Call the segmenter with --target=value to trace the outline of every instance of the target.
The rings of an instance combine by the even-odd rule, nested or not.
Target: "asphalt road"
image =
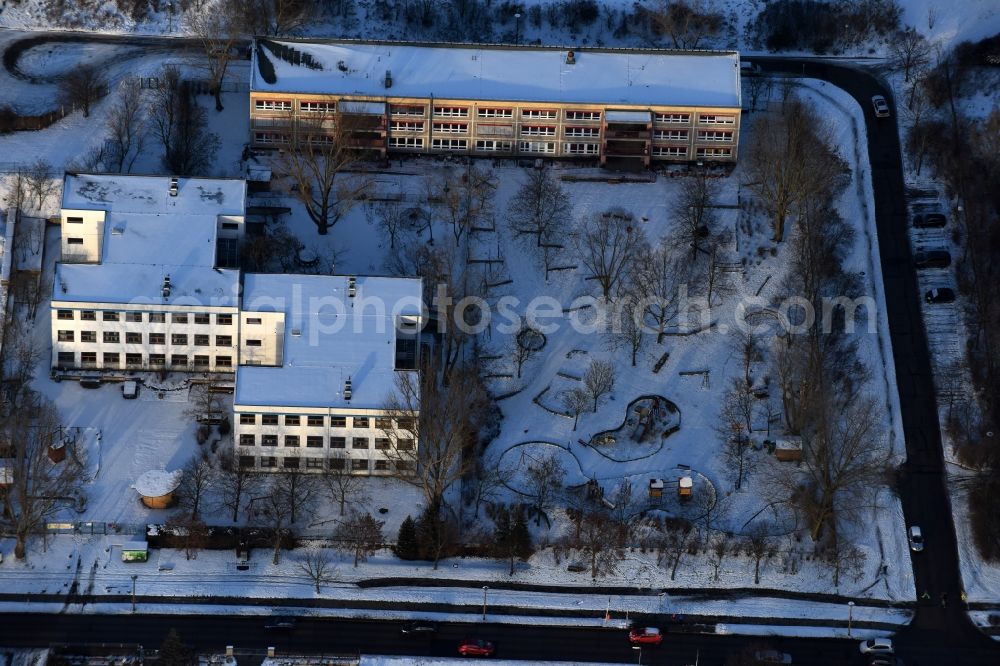
[[[72,615],[45,616],[21,614],[4,616],[0,628],[0,646],[10,646],[60,643],[139,643],[148,649],[158,647],[170,628],[175,628],[184,642],[197,648],[221,650],[231,644],[239,650],[261,652],[271,645],[279,652],[320,653],[349,653],[457,656],[457,646],[464,638],[486,638],[496,643],[498,658],[534,661],[542,659],[638,663],[639,653],[629,646],[626,632],[622,629],[537,627],[528,625],[444,624],[434,638],[402,636],[398,622],[321,619],[299,619],[294,630],[264,630],[264,619],[233,616],[162,616],[140,615],[104,616]],[[754,639],[743,637],[675,633],[668,630],[662,646],[642,648],[642,664],[677,666],[687,664],[720,665]],[[853,640],[768,639],[767,643],[794,655],[797,664],[840,665],[864,663]]]
[[[917,596],[930,595],[930,600],[922,600],[912,624],[897,635],[898,653],[911,655],[906,664],[947,664],[1000,663],[1000,646],[977,630],[960,604],[961,581],[952,510],[946,490],[942,444],[928,346],[922,317],[915,269],[912,262],[907,211],[895,106],[891,118],[875,118],[870,99],[874,94],[883,94],[892,106],[892,96],[875,77],[861,70],[818,61],[754,57],[764,71],[782,71],[826,80],[853,95],[864,111],[868,132],[877,228],[890,331],[907,456],[900,475],[899,489],[907,525],[920,524],[925,538],[925,551],[911,554]],[[947,607],[941,608],[941,593],[947,594]]]

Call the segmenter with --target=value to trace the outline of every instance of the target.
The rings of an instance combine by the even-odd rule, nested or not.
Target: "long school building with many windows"
[[[339,121],[350,119],[351,144],[379,155],[394,153],[571,158],[585,158],[613,166],[646,166],[667,162],[736,162],[738,151],[741,99],[739,58],[736,52],[623,50],[360,42],[256,41],[251,83],[251,144],[257,148],[287,148],[301,142],[329,143]]]
[[[164,370],[232,373],[237,365],[239,273],[236,254],[244,232],[245,181],[241,180],[79,174],[65,175],[61,219],[61,256],[55,271],[52,301],[52,367],[57,370],[148,371]]]

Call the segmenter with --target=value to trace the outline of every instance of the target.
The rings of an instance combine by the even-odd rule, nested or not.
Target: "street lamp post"
[[[132,592],[131,596],[132,608],[132,613],[136,612],[136,586],[137,574],[131,574],[132,586]]]
[[[632,646],[632,649],[637,651],[638,653],[638,660],[637,662],[638,666],[641,666],[642,652],[642,647],[640,646]]]
[[[848,633],[849,639],[852,635],[852,631],[853,609],[854,605],[855,605],[853,601],[848,601],[847,605],[849,610]]]
[[[521,15],[519,12],[514,14],[515,20],[515,45],[519,45],[519,24]]]
[[[482,621],[484,622],[486,621],[487,607],[487,598],[488,586],[484,585],[482,589],[483,589],[483,606]]]

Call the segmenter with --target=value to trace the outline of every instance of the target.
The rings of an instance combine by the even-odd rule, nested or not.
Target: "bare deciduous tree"
[[[24,174],[27,190],[37,211],[43,211],[47,200],[59,191],[61,175],[57,181],[57,175],[51,164],[42,159],[38,159],[28,167]]]
[[[541,518],[552,506],[554,501],[562,492],[566,471],[559,459],[553,452],[538,458],[529,459],[524,475],[526,492],[533,502],[534,506],[537,510],[536,517],[536,525],[540,524]]]
[[[365,205],[365,213],[369,223],[375,223],[388,237],[390,241],[390,250],[395,249],[397,241],[404,230],[410,226],[409,212],[399,201],[368,201]]]
[[[462,453],[466,446],[477,441],[490,400],[474,368],[458,367],[450,376],[447,385],[440,383],[434,373],[426,370],[419,373],[397,373],[395,391],[387,398],[383,409],[396,425],[382,431],[394,444],[385,454],[394,462],[399,478],[420,488],[429,504],[440,504],[447,489],[470,470],[473,461]]]
[[[73,68],[63,75],[59,82],[60,102],[67,106],[74,106],[79,105],[85,117],[89,117],[91,106],[106,92],[108,84],[103,75],[91,65],[82,64]]]
[[[289,532],[288,525],[289,504],[286,492],[280,487],[278,475],[270,475],[261,495],[253,498],[254,506],[254,511],[251,515],[255,522],[259,521],[270,530],[273,541],[273,552],[272,563],[276,565],[280,563],[281,549],[286,536]]]
[[[843,413],[829,413],[833,405],[826,405],[814,427],[803,432],[803,475],[796,470],[788,470],[777,478],[791,500],[806,516],[813,541],[819,540],[825,527],[834,520],[844,520],[873,505],[871,494],[884,473],[887,453],[881,444],[877,430],[879,420],[876,405],[871,399],[863,399],[849,405]]]
[[[216,472],[213,463],[206,450],[202,450],[185,464],[180,473],[181,477],[176,492],[179,505],[187,511],[189,519],[193,521],[199,519],[203,510],[207,494],[215,484]]]
[[[607,332],[607,343],[610,349],[624,348],[630,352],[632,368],[636,366],[638,354],[644,346],[646,339],[646,328],[643,322],[643,302],[641,298],[633,294],[621,296],[618,300],[617,307],[613,308],[614,316],[610,323],[611,327]]]
[[[474,469],[469,480],[469,489],[468,500],[474,507],[474,518],[478,519],[481,503],[491,503],[501,496],[515,475],[515,469],[501,466],[496,456],[488,457],[477,457]]]
[[[125,79],[119,84],[115,100],[109,110],[105,124],[109,133],[109,142],[112,147],[112,154],[109,159],[111,168],[120,173],[130,173],[137,158],[143,151],[146,136],[147,124],[146,108],[143,102],[141,85],[138,78],[131,77]]]
[[[163,149],[162,165],[171,173],[179,175],[198,175],[207,171],[213,162],[220,143],[218,135],[207,131],[207,113],[197,102],[194,92],[189,83],[183,80],[179,69],[174,66],[165,66],[159,76],[160,86],[152,91],[149,113],[150,127]]]
[[[912,26],[897,31],[895,35],[887,41],[895,66],[903,71],[905,82],[909,82],[912,74],[926,66],[931,54],[931,46],[925,37]]]
[[[222,457],[218,476],[220,501],[225,508],[232,511],[232,520],[235,524],[238,520],[240,511],[249,500],[258,493],[262,483],[261,474],[238,464],[231,456],[226,455]]]
[[[633,227],[634,219],[630,213],[620,209],[613,209],[597,215],[585,223],[583,232],[576,239],[579,259],[590,274],[600,284],[605,301],[609,301],[612,295],[618,293],[618,288],[629,276],[639,251],[645,244],[645,237],[641,230]]]
[[[572,208],[569,198],[559,182],[552,174],[551,169],[533,169],[528,171],[525,183],[508,204],[508,224],[515,237],[522,236],[534,237],[536,247],[555,242],[565,234],[571,218]]]
[[[761,564],[767,562],[775,553],[775,548],[769,525],[761,522],[754,522],[745,540],[745,552],[754,560],[754,584],[760,584],[760,572]]]
[[[749,456],[755,401],[751,387],[741,378],[733,378],[723,397],[718,428],[719,435],[723,442],[723,454],[729,470],[734,477],[734,488],[739,491],[745,478],[753,468],[753,459]]]
[[[279,36],[292,34],[315,19],[316,4],[314,0],[237,0],[233,3],[242,8],[242,17],[246,32],[255,35]]]
[[[315,594],[321,593],[321,585],[336,581],[336,568],[330,556],[329,550],[324,543],[305,549],[298,564],[299,569],[314,585]]]
[[[718,35],[725,22],[721,14],[708,11],[697,3],[683,0],[660,0],[653,7],[638,6],[644,9],[655,32],[669,36],[674,48],[693,49],[698,47],[702,40]]]
[[[242,18],[239,9],[242,3],[236,0],[226,0],[216,4],[212,11],[204,12],[189,12],[184,16],[188,31],[200,42],[204,55],[203,67],[208,76],[210,88],[215,100],[216,111],[222,111],[221,88],[231,61],[236,57],[236,50],[241,39]]]
[[[676,241],[679,246],[690,248],[692,261],[696,260],[699,253],[709,254],[703,245],[710,242],[714,234],[715,216],[711,206],[714,198],[718,197],[718,184],[709,178],[706,170],[700,170],[691,177],[684,179],[678,203],[678,215],[680,223],[677,228]]]
[[[635,274],[631,281],[640,300],[642,323],[657,334],[656,344],[661,344],[667,329],[678,321],[682,296],[687,293],[690,273],[684,269],[675,248],[666,242],[662,242],[654,249],[644,248],[635,264]]]
[[[559,397],[563,407],[574,420],[573,430],[575,431],[578,423],[579,415],[591,405],[591,398],[586,390],[579,388],[575,388],[570,390],[562,392]]]
[[[367,561],[368,557],[378,551],[383,545],[384,538],[382,530],[385,521],[377,521],[369,514],[355,514],[349,515],[347,519],[339,522],[335,531],[334,536],[340,547],[354,558],[354,567],[358,566],[359,562]]]
[[[286,503],[286,513],[290,524],[295,524],[298,518],[310,518],[315,510],[319,492],[319,482],[316,475],[295,470],[274,475],[273,487]]]
[[[728,536],[724,533],[717,533],[712,536],[708,552],[709,562],[713,569],[713,580],[718,581],[720,577],[720,572],[724,559],[732,551],[732,545]]]
[[[799,100],[790,99],[778,116],[762,115],[755,122],[748,156],[746,160],[748,173],[752,181],[750,186],[763,201],[773,219],[773,242],[781,242],[784,237],[786,220],[794,211],[838,180],[844,170],[844,165],[831,148],[832,143],[827,137],[822,123],[814,111]]]
[[[352,113],[351,107],[345,105],[329,118],[319,118],[314,121],[299,120],[297,126],[298,140],[290,149],[282,151],[275,159],[276,170],[291,179],[293,194],[304,206],[319,235],[325,235],[357,202],[370,187],[369,178],[345,173],[364,156],[365,150],[357,145],[362,140],[356,137],[364,128],[368,117],[359,113]],[[309,123],[327,123],[333,123],[333,129],[314,126]],[[289,116],[288,125],[296,126],[295,116]]]
[[[42,528],[45,522],[62,510],[67,502],[76,504],[82,501],[84,490],[84,468],[83,453],[70,444],[69,454],[62,462],[54,463],[48,457],[50,447],[60,441],[64,434],[55,405],[39,394],[29,393],[21,400],[18,409],[5,404],[3,417],[0,421],[0,439],[11,444],[10,457],[6,461],[9,482],[3,494],[3,510],[0,521],[15,537],[14,557],[19,560],[26,559],[26,546],[29,536]]]
[[[578,536],[571,541],[571,545],[587,558],[593,581],[600,577],[614,574],[618,569],[618,565],[626,557],[619,527],[606,512],[593,511],[585,514],[580,521]]]
[[[615,386],[616,374],[613,362],[595,359],[590,364],[583,377],[583,381],[592,403],[592,410],[596,413],[601,398],[611,392]]]
[[[461,176],[456,179],[450,174],[446,174],[432,183],[432,197],[438,203],[433,209],[451,226],[456,248],[464,236],[481,222],[492,216],[494,197],[497,185],[496,177],[492,170],[486,167],[477,166],[470,160]]]
[[[364,504],[371,499],[366,491],[366,482],[365,477],[353,474],[347,466],[348,461],[344,460],[343,467],[331,467],[321,476],[328,498],[339,507],[339,515],[344,517],[346,508]]]
[[[660,543],[663,552],[662,556],[665,566],[669,566],[671,580],[675,580],[677,570],[684,554],[693,544],[696,536],[691,524],[685,521],[675,520],[664,525]]]

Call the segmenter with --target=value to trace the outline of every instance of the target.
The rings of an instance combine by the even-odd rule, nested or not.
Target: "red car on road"
[[[629,639],[630,643],[640,645],[648,644],[655,645],[659,645],[663,639],[659,629],[652,627],[633,628],[629,634]]]
[[[458,651],[461,656],[477,656],[488,657],[493,655],[495,648],[492,642],[481,639],[467,640],[460,644]]]

